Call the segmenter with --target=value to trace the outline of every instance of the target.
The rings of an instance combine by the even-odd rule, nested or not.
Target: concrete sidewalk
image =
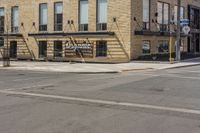
[[[67,62],[45,62],[17,61],[11,61],[11,67],[6,68],[2,67],[2,61],[0,61],[0,69],[5,69],[10,70],[14,69],[15,70],[22,70],[41,71],[61,72],[76,73],[117,73],[122,72],[131,71],[150,70],[148,69],[156,70],[169,69],[182,67],[186,67],[200,65],[200,57],[199,59],[195,59],[194,63],[192,60],[191,60],[173,64],[170,64],[166,62],[135,62],[116,64],[103,64],[83,63],[75,63],[71,64]]]

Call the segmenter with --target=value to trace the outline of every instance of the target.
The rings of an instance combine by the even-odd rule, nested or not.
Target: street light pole
[[[9,46],[9,27],[8,20],[9,22],[8,17],[8,12],[6,12],[6,47],[4,49],[4,56],[3,54],[4,58],[3,56],[4,60],[3,66],[5,67],[9,67],[10,65],[10,61]]]
[[[181,8],[181,0],[177,0],[177,37],[176,41],[177,39],[176,43],[177,41],[176,46],[176,61],[181,61],[181,54],[180,50],[181,36],[181,31],[180,20],[180,16],[181,10],[180,12]]]

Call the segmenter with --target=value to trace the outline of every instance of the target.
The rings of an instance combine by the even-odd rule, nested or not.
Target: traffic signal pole
[[[181,8],[181,0],[177,0],[177,6],[178,4],[177,9],[177,33],[176,38],[177,36],[176,41],[177,39],[176,43],[177,41],[176,46],[176,61],[179,61],[177,62],[181,61],[181,54],[180,50],[181,36],[181,29],[180,20],[180,16],[181,10],[180,12]]]

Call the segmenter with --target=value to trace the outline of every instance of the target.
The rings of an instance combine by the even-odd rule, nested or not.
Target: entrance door
[[[10,58],[17,58],[17,41],[11,41],[10,44]]]
[[[196,38],[195,36],[196,41],[195,46],[196,44],[196,52],[200,52],[200,41],[199,34],[196,34]]]
[[[54,57],[62,57],[63,50],[62,41],[54,41]]]
[[[40,41],[39,44],[39,58],[46,58],[47,56],[47,41]]]

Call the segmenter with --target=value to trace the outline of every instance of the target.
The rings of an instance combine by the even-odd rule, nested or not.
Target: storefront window
[[[61,2],[57,2],[56,4],[55,2],[54,9],[55,7],[54,11],[55,9],[54,14],[54,30],[57,31],[62,31],[63,29],[63,3]]]
[[[80,7],[79,12],[79,16],[80,14],[79,19],[79,31],[88,31],[88,0],[80,0],[80,2],[79,9]]]
[[[18,7],[12,7],[11,12],[11,31],[14,32],[18,32],[19,30],[19,16]]]
[[[39,31],[47,31],[47,27],[48,17],[47,4],[45,3],[41,4],[39,6]]]
[[[159,41],[158,52],[161,53],[168,53],[169,51],[169,41],[168,41],[162,40],[164,41]]]
[[[151,52],[151,50],[150,41],[143,41],[142,52],[144,54],[150,54]]]
[[[98,4],[97,2],[97,30],[101,31],[102,30],[107,30],[107,0],[97,0]]]
[[[103,57],[107,56],[107,41],[97,41],[96,44],[96,57]]]
[[[4,38],[2,37],[0,37],[0,47],[4,46]]]

